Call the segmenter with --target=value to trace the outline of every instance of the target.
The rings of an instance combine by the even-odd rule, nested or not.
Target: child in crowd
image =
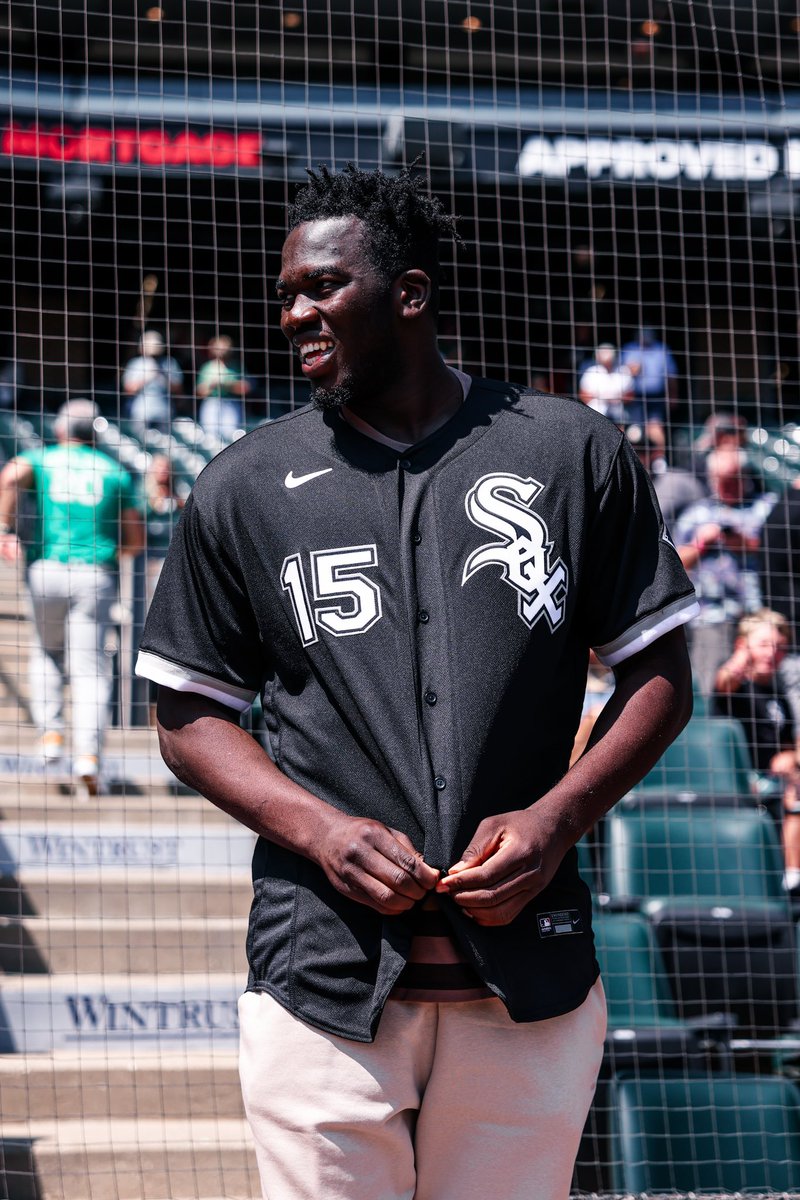
[[[800,778],[795,725],[791,708],[779,680],[778,669],[786,654],[789,642],[789,624],[782,615],[769,609],[762,609],[745,617],[740,621],[732,655],[717,670],[711,710],[716,714],[735,718],[742,724],[756,770],[781,779],[784,789],[784,815],[783,834],[786,888],[791,891],[800,890]]]

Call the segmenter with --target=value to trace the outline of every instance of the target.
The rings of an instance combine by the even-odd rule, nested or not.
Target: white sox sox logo
[[[502,540],[489,543],[472,552],[464,565],[462,587],[482,567],[495,563],[502,568],[502,577],[518,592],[518,615],[531,629],[544,614],[552,632],[563,622],[569,578],[567,568],[561,558],[550,561],[552,544],[546,524],[530,507],[544,486],[531,478],[525,478],[509,473],[493,473],[483,477],[466,493],[465,508],[470,521],[478,527],[499,535]]]

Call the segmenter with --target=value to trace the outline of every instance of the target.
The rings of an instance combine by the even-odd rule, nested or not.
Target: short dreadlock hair
[[[432,310],[437,313],[440,275],[439,244],[443,237],[453,238],[457,245],[463,244],[457,230],[457,218],[447,213],[439,199],[426,191],[423,178],[405,167],[395,176],[387,176],[379,170],[365,171],[348,162],[344,170],[334,174],[324,164],[316,171],[307,168],[309,183],[299,190],[288,212],[290,230],[305,222],[353,215],[363,222],[367,234],[371,263],[388,284],[405,270],[415,267],[425,270],[433,283]]]

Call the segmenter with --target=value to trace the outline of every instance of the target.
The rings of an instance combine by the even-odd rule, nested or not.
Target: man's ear
[[[412,268],[400,275],[395,282],[396,299],[399,315],[404,318],[415,319],[429,310],[433,287],[430,277],[421,269]]]

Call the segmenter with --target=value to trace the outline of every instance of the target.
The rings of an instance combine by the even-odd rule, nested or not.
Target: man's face
[[[785,657],[787,648],[787,639],[781,632],[767,623],[763,623],[757,626],[747,638],[747,646],[750,656],[753,672],[758,677],[769,677],[773,675]]]
[[[365,230],[360,218],[341,217],[303,223],[290,232],[283,247],[281,274],[276,286],[282,304],[281,329],[299,355],[303,375],[309,380],[315,405],[328,410],[376,395],[401,372],[401,357],[398,343],[392,286],[386,284],[370,261]]]

